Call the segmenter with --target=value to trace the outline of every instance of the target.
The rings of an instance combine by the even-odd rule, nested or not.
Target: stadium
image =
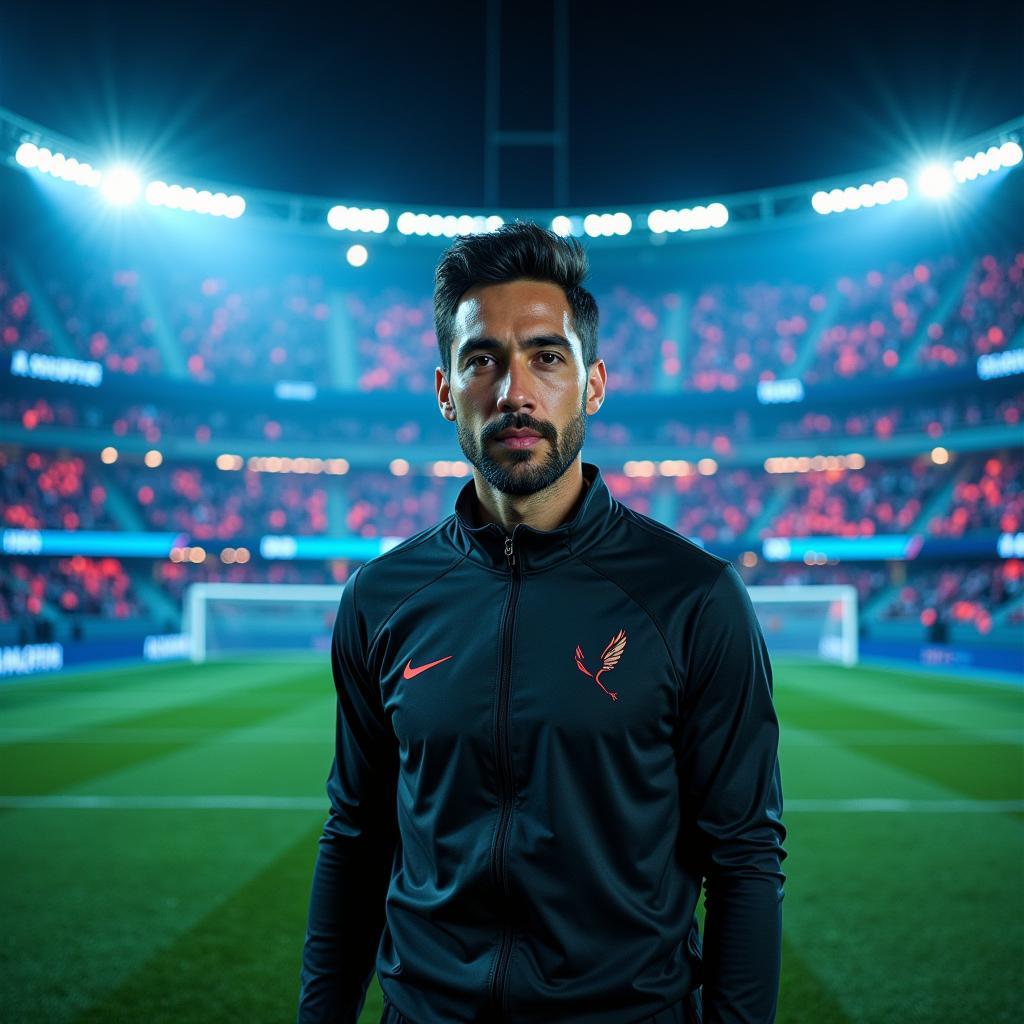
[[[452,239],[523,218],[584,241],[590,255],[609,401],[588,423],[584,458],[597,464],[614,498],[735,564],[749,589],[774,663],[788,846],[780,1022],[1011,1020],[1020,1012],[1023,952],[1024,700],[1024,116],[956,140],[926,164],[910,159],[760,190],[602,205],[423,205],[387,195],[351,198],[276,191],[110,162],[97,146],[0,109],[0,486],[0,703],[4,936],[0,1015],[6,1022],[293,1020],[310,875],[323,822],[334,726],[328,645],[341,591],[354,568],[447,517],[472,472],[431,394],[438,354],[430,289],[438,255]],[[373,982],[360,1021],[380,1020],[381,992]]]

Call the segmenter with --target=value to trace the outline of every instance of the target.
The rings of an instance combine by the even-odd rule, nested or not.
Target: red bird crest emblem
[[[601,667],[593,674],[586,668],[584,654],[578,644],[575,653],[577,669],[594,679],[595,683],[614,701],[618,701],[618,693],[610,691],[601,683],[600,676],[604,673],[612,670],[620,659],[625,647],[627,638],[624,630],[620,629],[607,645],[601,655]]]

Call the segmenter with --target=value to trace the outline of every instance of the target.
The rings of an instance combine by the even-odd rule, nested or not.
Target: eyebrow
[[[561,348],[571,355],[573,350],[567,339],[560,335],[541,335],[518,341],[518,347],[524,351],[532,348],[549,347]],[[479,337],[466,340],[461,345],[457,354],[457,360],[460,364],[466,356],[476,351],[494,351],[503,349],[504,345],[495,339],[486,337]]]

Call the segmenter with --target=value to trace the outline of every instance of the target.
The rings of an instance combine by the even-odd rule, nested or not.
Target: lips
[[[497,435],[499,440],[506,440],[510,438],[518,438],[529,437],[538,438],[542,437],[539,433],[528,428],[514,429],[506,430]]]

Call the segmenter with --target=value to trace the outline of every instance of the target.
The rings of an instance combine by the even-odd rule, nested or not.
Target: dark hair
[[[560,236],[532,222],[514,221],[491,233],[459,236],[444,253],[436,269],[433,301],[435,325],[442,366],[446,376],[450,375],[450,361],[456,310],[464,293],[477,285],[496,284],[521,279],[551,282],[564,289],[571,313],[573,326],[581,341],[584,364],[588,367],[597,360],[598,308],[593,296],[581,285],[589,270],[586,252],[577,238]]]

